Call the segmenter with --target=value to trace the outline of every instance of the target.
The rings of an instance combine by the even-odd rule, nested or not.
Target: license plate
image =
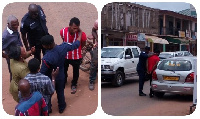
[[[164,80],[173,81],[178,81],[179,79],[179,77],[168,76],[164,76]]]

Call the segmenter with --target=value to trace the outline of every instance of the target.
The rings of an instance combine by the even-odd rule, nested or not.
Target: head
[[[36,19],[38,16],[38,8],[36,4],[30,4],[28,8],[28,10],[29,14],[32,19]]]
[[[158,49],[154,50],[154,52],[158,57],[160,53],[160,50],[156,50]]]
[[[21,59],[25,58],[26,56],[26,52],[24,48],[20,46],[10,46],[8,55],[10,59],[13,59],[19,61]]]
[[[78,18],[74,17],[70,20],[69,25],[69,31],[71,35],[72,33],[72,35],[79,31],[80,21]]]
[[[42,46],[46,49],[48,50],[53,49],[53,48],[55,44],[54,39],[52,35],[46,35],[44,36],[40,39],[41,41]]]
[[[94,27],[97,31],[98,29],[98,19],[97,19],[94,24]]]
[[[28,69],[29,67],[30,72],[35,74],[38,73],[38,72],[40,68],[40,63],[38,59],[34,58],[30,60],[29,59],[28,65]]]
[[[19,24],[18,20],[15,16],[11,15],[9,17],[8,15],[7,24],[8,28],[12,30],[13,31],[17,31],[18,29]]]
[[[21,79],[18,84],[18,88],[22,95],[22,97],[26,97],[30,96],[30,85],[28,81],[29,80],[23,79]]]
[[[150,50],[150,47],[146,46],[145,48],[145,52],[148,54]]]

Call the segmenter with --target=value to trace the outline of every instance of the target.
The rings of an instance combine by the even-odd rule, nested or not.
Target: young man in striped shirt
[[[68,52],[65,58],[64,68],[65,76],[65,82],[66,84],[68,75],[67,73],[69,65],[70,63],[73,67],[73,80],[71,82],[71,94],[75,94],[77,89],[77,84],[79,76],[79,68],[81,63],[82,57],[81,53],[82,49],[82,48],[85,44],[87,39],[86,35],[83,31],[82,34],[81,39],[81,43],[78,49],[73,50]],[[80,29],[80,22],[78,18],[75,17],[71,19],[69,23],[69,27],[66,27],[60,30],[60,35],[64,42],[72,43],[76,41],[79,36],[78,36]]]

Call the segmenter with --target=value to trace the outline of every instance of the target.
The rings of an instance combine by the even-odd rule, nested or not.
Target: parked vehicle
[[[158,97],[161,97],[166,93],[182,94],[193,95],[194,79],[194,70],[195,65],[198,65],[194,62],[197,60],[197,57],[193,56],[194,57],[176,57],[162,60],[158,65],[156,70],[153,72],[152,77],[152,82],[151,86],[153,91],[155,91],[155,95]]]
[[[175,52],[161,52],[159,56],[160,60],[161,60],[169,58],[175,57]]]
[[[140,48],[136,46],[110,46],[108,47],[103,47],[101,51],[101,81],[104,82],[112,82],[112,85],[119,86],[123,85],[125,79],[127,78],[131,78],[136,75],[138,75],[136,69],[137,65],[139,60]]]
[[[180,57],[178,56],[194,56],[188,51],[177,51],[175,52],[176,56]]]

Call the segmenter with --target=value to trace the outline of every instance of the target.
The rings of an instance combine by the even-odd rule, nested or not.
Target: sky
[[[181,2],[136,2],[136,4],[140,4],[148,7],[161,9],[162,10],[168,10],[176,12],[183,10],[188,9],[190,8],[190,4],[189,3]]]

